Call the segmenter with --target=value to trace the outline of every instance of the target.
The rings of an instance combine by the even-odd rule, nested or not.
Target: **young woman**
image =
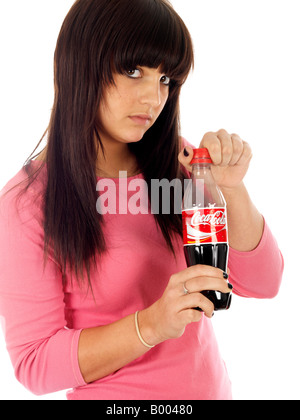
[[[222,130],[204,135],[200,145],[209,149],[213,162],[213,174],[227,201],[230,245],[230,284],[222,270],[207,266],[186,267],[182,246],[180,215],[175,214],[172,194],[170,198],[170,215],[149,212],[151,196],[136,215],[127,210],[134,191],[128,189],[126,196],[122,193],[120,173],[128,172],[124,183],[145,180],[150,188],[151,179],[183,180],[191,169],[192,148],[179,135],[179,90],[193,67],[193,48],[188,30],[167,0],[77,0],[66,17],[59,35],[55,56],[55,99],[48,131],[47,146],[36,158],[32,158],[2,191],[0,211],[0,315],[4,321],[7,346],[18,380],[34,393],[41,394],[73,388],[68,394],[68,399],[231,399],[231,387],[227,372],[219,353],[211,322],[214,306],[200,292],[204,290],[232,291],[246,297],[269,298],[276,295],[280,285],[283,263],[276,242],[263,218],[252,203],[243,183],[251,158],[251,148],[237,135]],[[98,198],[108,190],[96,187],[103,179],[114,186],[112,195],[116,202],[116,212],[99,213]],[[100,209],[108,204],[101,200]]]

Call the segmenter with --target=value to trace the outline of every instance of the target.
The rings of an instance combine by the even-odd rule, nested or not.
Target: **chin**
[[[142,140],[143,137],[145,133],[144,131],[143,133],[141,133],[129,135],[123,138],[127,139],[125,141],[129,143],[136,143]]]
[[[134,138],[129,141],[129,143],[137,143],[141,141],[143,137],[144,136],[140,137]]]

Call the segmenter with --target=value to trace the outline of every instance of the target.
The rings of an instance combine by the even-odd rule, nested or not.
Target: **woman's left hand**
[[[242,182],[247,172],[252,156],[252,152],[249,144],[244,141],[236,134],[231,134],[231,135],[222,129],[217,132],[209,132],[205,134],[200,144],[200,147],[207,148],[210,154],[213,164],[211,170],[216,183],[220,188],[229,189],[238,187]],[[193,155],[193,149],[188,146],[184,149],[190,154],[186,157],[183,149],[178,158],[180,162],[188,171],[192,172],[192,166],[190,165]]]

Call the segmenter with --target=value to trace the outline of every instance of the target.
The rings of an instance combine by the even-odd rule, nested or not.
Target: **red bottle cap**
[[[198,148],[200,149],[195,149],[193,150],[194,154],[191,164],[200,163],[212,163],[212,161],[209,153],[207,148]]]

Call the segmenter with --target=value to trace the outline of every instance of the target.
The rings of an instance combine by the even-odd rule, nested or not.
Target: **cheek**
[[[161,113],[165,106],[168,100],[169,96],[169,90],[168,92],[162,93],[161,98],[160,113]]]
[[[106,111],[106,115],[110,115],[111,117],[120,118],[125,115],[130,108],[134,102],[134,99],[132,94],[128,94],[128,92],[117,91],[114,95],[110,96],[109,100],[107,102]]]
[[[106,120],[108,119],[109,115],[108,116],[109,110],[109,108],[103,103],[101,103],[98,110],[98,119],[100,126],[105,126],[106,124]]]
[[[114,120],[117,116],[120,108],[118,98],[113,97],[112,95],[108,95],[105,99],[103,99],[99,107],[98,114],[100,121],[104,124],[106,123],[105,122]]]

